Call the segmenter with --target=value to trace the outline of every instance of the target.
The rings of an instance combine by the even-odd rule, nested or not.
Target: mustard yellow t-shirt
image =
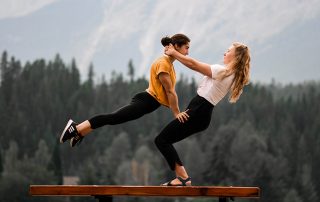
[[[159,74],[162,73],[168,73],[172,82],[173,87],[175,87],[176,80],[176,76],[175,72],[174,67],[168,56],[162,55],[164,56],[162,56],[155,60],[151,66],[150,75],[149,86],[147,90],[147,92],[151,95],[161,104],[165,106],[169,107],[169,102],[164,88],[161,83],[159,79]]]

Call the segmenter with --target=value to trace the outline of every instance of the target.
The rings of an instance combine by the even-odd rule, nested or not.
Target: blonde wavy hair
[[[232,44],[235,48],[235,57],[233,61],[229,63],[225,71],[222,71],[218,74],[217,79],[220,80],[224,79],[224,78],[229,76],[234,73],[234,77],[232,85],[230,91],[229,102],[232,103],[236,103],[242,93],[244,86],[249,84],[250,58],[250,53],[249,48],[245,45],[241,43],[237,42],[235,42]]]

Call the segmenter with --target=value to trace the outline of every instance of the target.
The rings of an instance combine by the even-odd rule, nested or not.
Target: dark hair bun
[[[172,44],[172,39],[168,36],[166,36],[161,39],[161,44],[164,46],[166,46],[170,44],[171,42]]]

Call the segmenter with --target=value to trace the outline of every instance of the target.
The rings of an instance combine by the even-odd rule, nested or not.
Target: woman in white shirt
[[[245,85],[249,84],[250,56],[249,48],[245,45],[241,43],[235,42],[228,49],[224,54],[224,65],[210,65],[196,60],[190,57],[183,55],[174,49],[172,45],[165,47],[165,54],[172,56],[189,68],[204,75],[203,79],[197,90],[197,94],[191,101],[188,106],[186,111],[180,113],[182,117],[186,117],[187,121],[181,122],[176,119],[168,124],[155,139],[155,144],[168,162],[170,169],[174,171],[176,175],[176,178],[164,184],[166,186],[191,186],[191,179],[188,175],[181,161],[177,152],[173,146],[173,144],[182,140],[198,132],[205,130],[209,126],[213,109],[218,103],[229,91],[230,94],[228,102],[235,103],[239,98]]]

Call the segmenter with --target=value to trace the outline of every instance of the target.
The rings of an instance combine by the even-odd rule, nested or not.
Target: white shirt
[[[210,66],[211,68],[212,74],[212,78],[208,77],[209,76],[204,76],[198,87],[197,91],[198,95],[204,98],[212,104],[215,105],[227,94],[231,87],[233,81],[234,75],[234,74],[231,75],[227,77],[220,81],[220,80],[215,79],[220,71],[224,70],[225,68],[224,66],[216,64]]]

